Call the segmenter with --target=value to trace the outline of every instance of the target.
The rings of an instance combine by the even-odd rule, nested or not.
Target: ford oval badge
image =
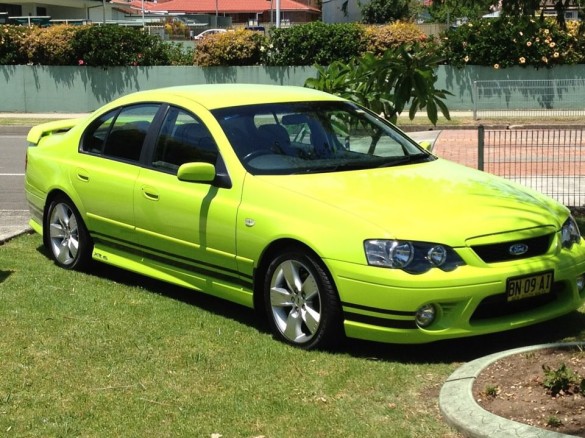
[[[518,243],[509,247],[509,253],[514,256],[519,256],[524,254],[529,250],[528,245],[527,245],[523,243]]]

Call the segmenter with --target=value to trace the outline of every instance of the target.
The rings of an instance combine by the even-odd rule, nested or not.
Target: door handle
[[[80,181],[84,182],[88,182],[90,178],[86,171],[82,169],[78,168],[76,171],[77,177]]]
[[[155,201],[159,201],[159,196],[157,192],[151,187],[143,186],[142,188],[142,192],[145,198],[149,200]]]

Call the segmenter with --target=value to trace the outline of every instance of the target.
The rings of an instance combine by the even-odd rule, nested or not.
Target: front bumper
[[[585,246],[582,241],[570,250],[558,250],[556,254],[510,262],[461,266],[451,273],[434,269],[422,275],[411,275],[402,271],[327,260],[327,264],[333,275],[343,307],[345,332],[348,337],[391,343],[424,343],[453,338],[498,332],[531,325],[564,315],[579,308],[585,300],[585,292],[577,288],[577,279],[585,274]],[[506,283],[508,278],[541,273],[554,270],[554,281],[552,290],[549,294],[508,303],[506,297]],[[427,327],[423,328],[416,326],[415,317],[416,310],[427,304],[433,304],[437,313],[436,319]]]

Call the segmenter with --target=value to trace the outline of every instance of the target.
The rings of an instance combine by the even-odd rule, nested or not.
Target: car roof
[[[179,98],[191,100],[205,107],[210,110],[220,108],[256,104],[306,101],[339,101],[345,99],[316,90],[297,86],[290,86],[247,84],[208,84],[206,85],[198,85],[178,86],[142,91],[130,94],[117,100],[114,104],[124,104],[145,101],[157,102],[161,101],[165,102],[173,98]]]

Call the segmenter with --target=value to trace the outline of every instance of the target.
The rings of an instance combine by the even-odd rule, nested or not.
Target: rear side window
[[[206,126],[197,118],[184,110],[174,107],[170,107],[166,115],[156,142],[155,151],[151,166],[174,174],[182,164],[190,162],[204,162],[216,164],[218,156],[218,150],[216,144]]]
[[[160,107],[158,104],[146,104],[142,105],[135,105],[121,108],[105,114],[92,123],[84,135],[81,146],[82,151],[128,161],[139,161],[146,135],[151,124]]]

